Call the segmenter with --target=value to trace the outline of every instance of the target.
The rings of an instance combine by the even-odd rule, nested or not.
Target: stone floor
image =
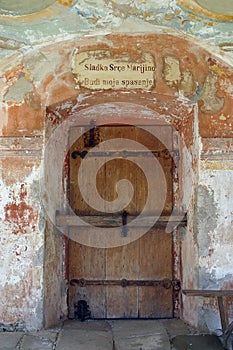
[[[77,321],[66,321],[61,328],[44,330],[36,332],[25,333],[19,332],[0,332],[0,350],[95,350],[190,350],[223,350],[221,343],[217,337],[208,335],[203,336],[180,320],[172,319],[174,320],[132,320],[100,321],[87,321],[83,322]]]

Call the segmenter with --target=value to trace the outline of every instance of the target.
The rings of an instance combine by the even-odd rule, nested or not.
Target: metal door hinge
[[[91,128],[84,134],[84,147],[90,148],[94,147],[98,144],[100,143],[100,139],[99,128],[97,127],[96,126],[94,121],[91,121],[90,124]]]

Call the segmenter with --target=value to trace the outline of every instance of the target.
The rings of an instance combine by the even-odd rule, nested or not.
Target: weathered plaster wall
[[[232,176],[232,163],[226,158],[232,139],[232,103],[233,95],[231,59],[218,51],[210,53],[191,40],[187,40],[180,34],[167,30],[163,32],[154,30],[154,34],[90,36],[82,37],[73,35],[65,40],[58,37],[57,41],[36,46],[20,55],[13,56],[2,64],[1,81],[1,132],[0,145],[2,166],[1,181],[1,228],[2,252],[0,289],[6,301],[2,304],[1,321],[5,325],[21,323],[28,328],[41,328],[44,313],[46,326],[57,322],[61,318],[66,317],[66,287],[64,261],[65,242],[48,219],[45,226],[46,213],[43,209],[39,183],[46,167],[42,157],[45,146],[58,125],[81,112],[98,105],[104,110],[103,104],[120,103],[137,105],[141,108],[148,109],[174,126],[179,131],[186,148],[181,152],[180,187],[178,206],[185,206],[188,211],[188,226],[186,232],[181,232],[182,248],[183,283],[185,288],[212,286],[227,287],[227,283],[232,283],[232,273],[229,257],[224,254],[230,234],[230,224],[232,220],[232,193],[230,187]],[[71,70],[71,60],[74,47],[82,51],[98,49],[110,50],[112,55],[128,53],[133,57],[139,57],[144,52],[149,52],[155,57],[156,67],[156,83],[151,91],[97,91],[91,92],[85,89],[76,90]],[[187,297],[184,301],[184,318],[194,324],[203,323],[207,317],[202,308],[198,310],[198,301]],[[45,174],[54,178],[54,186],[50,189],[56,194],[56,159],[54,159],[54,173]],[[214,156],[216,150],[220,153],[221,162],[215,160],[208,161],[205,157]],[[60,208],[52,207],[51,212],[62,208],[65,199],[61,196],[58,200]],[[216,214],[216,220],[209,217],[208,212],[203,210],[208,205],[211,210],[211,215]],[[212,150],[210,142],[213,138],[218,140],[216,148]],[[12,258],[6,264],[5,251]],[[211,282],[207,278],[211,275]],[[45,310],[43,314],[43,302]]]
[[[214,139],[210,138],[203,141],[199,184],[197,191],[197,202],[196,229],[195,238],[197,243],[199,254],[199,283],[202,288],[223,289],[232,289],[233,272],[232,268],[231,257],[233,249],[233,235],[232,231],[233,207],[233,193],[232,188],[233,174],[232,139]],[[212,300],[202,300],[202,304],[200,313],[204,318],[201,323],[206,322],[209,327],[215,330],[216,325],[219,320],[216,315],[216,306]],[[229,315],[231,319],[233,318],[232,309],[232,305],[229,309]]]
[[[59,0],[55,1],[49,0],[39,1],[22,1],[10,4],[4,0],[0,14],[0,28],[1,34],[0,41],[0,45],[4,50],[0,50],[0,56],[5,57],[12,53],[12,50],[18,50],[19,53],[24,51],[25,47],[29,46],[33,43],[38,43],[44,40],[51,40],[54,36],[71,34],[77,32],[84,34],[94,30],[103,33],[119,32],[119,27],[121,32],[129,33],[133,33],[137,32],[137,27],[143,25],[143,30],[149,30],[153,31],[155,26],[168,27],[195,37],[203,39],[210,44],[220,45],[225,50],[233,52],[232,25],[232,13],[229,19],[227,7],[222,4],[222,12],[218,13],[209,11],[194,0],[163,0],[159,1],[149,0],[64,0]],[[209,2],[211,9],[211,0]]]
[[[40,142],[36,142],[37,150],[33,149],[33,145],[32,138],[28,137],[26,141],[20,138],[14,137],[1,138],[1,157],[0,161],[1,165],[1,178],[0,182],[1,192],[0,198],[1,206],[0,204],[1,260],[0,266],[1,274],[1,317],[0,324],[5,324],[8,328],[15,325],[18,328],[39,328],[42,326],[43,308],[43,269],[44,247],[43,233],[44,229],[44,222],[41,213],[39,190],[40,164],[40,155],[41,149],[38,150]],[[24,147],[26,142],[26,150]]]

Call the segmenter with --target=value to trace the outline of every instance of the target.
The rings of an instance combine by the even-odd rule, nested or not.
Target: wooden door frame
[[[180,295],[179,290],[174,288],[173,291],[173,317],[179,317],[180,311],[179,304],[180,306]],[[172,255],[173,259],[172,264],[172,280],[176,278],[174,275],[177,269],[178,268],[174,269],[174,265],[177,261],[178,251],[175,251],[178,247],[175,246],[175,243],[172,234]],[[140,122],[134,125],[137,127],[141,127],[146,126],[147,128],[152,127],[162,126],[171,127],[171,125],[169,125],[162,123],[161,124],[157,123],[145,123],[144,119],[142,124],[141,119]],[[177,172],[178,170],[173,161],[172,170],[172,188],[173,186],[172,195],[172,200],[174,206],[174,184],[175,178],[176,180],[178,176]],[[69,281],[69,238],[66,244],[66,275]],[[131,126],[131,124],[121,123],[117,122],[119,123],[113,122],[115,123],[108,123],[103,125],[109,127],[118,125],[124,127]],[[69,195],[69,165],[68,167],[68,171],[66,181],[67,179],[67,184],[66,189],[68,190],[67,195]],[[76,127],[88,127],[90,126],[87,124],[80,125],[80,124],[75,126]],[[174,140],[172,140],[172,151],[174,151]],[[70,128],[69,133],[72,132]],[[103,124],[98,124],[99,126]],[[175,257],[176,255],[176,259],[175,261]],[[91,124],[92,126],[92,121]]]
[[[172,159],[172,157],[167,155],[167,152],[173,152],[174,150],[173,139],[173,131],[171,127],[171,126],[164,125],[158,124],[156,126],[153,124],[147,124],[146,127],[146,131],[150,133],[154,136],[153,137],[150,141],[150,147],[153,147],[149,150],[159,150],[157,149],[163,150],[155,157],[160,157],[160,158],[163,163],[162,159],[164,159],[165,163],[169,163],[169,176],[167,172],[167,179],[169,184],[170,192],[171,196],[168,197],[166,203],[168,203],[172,205],[167,208],[171,214],[173,207],[173,175],[174,165]],[[162,266],[167,266],[166,271],[168,272],[169,268],[168,267],[169,264],[171,271],[170,269],[169,278],[167,274],[167,278],[171,279],[172,282],[170,288],[167,288],[171,290],[166,291],[168,283],[169,282],[164,280],[164,286],[161,290],[163,297],[161,300],[161,304],[163,299],[167,294],[166,299],[166,308],[164,303],[164,308],[165,306],[163,313],[164,317],[171,317],[171,315],[173,315],[174,306],[172,302],[173,300],[171,296],[171,295],[174,296],[174,288],[175,290],[173,283],[176,283],[173,279],[173,264],[172,257],[173,239],[172,235],[169,235],[170,255],[170,263]],[[107,134],[111,135],[111,128],[114,128],[116,132],[117,130],[116,136],[120,132],[121,135],[122,131],[126,139],[129,131],[129,138],[131,138],[133,134],[135,136],[133,137],[139,136],[139,140],[141,139],[143,144],[144,138],[141,138],[143,134],[145,138],[146,136],[148,134],[144,134],[143,127],[144,125],[140,124],[134,125],[132,128],[132,125],[121,124],[117,124],[117,126],[112,124],[107,124],[109,125],[100,126],[100,132],[102,135],[101,128],[103,132],[107,130]],[[92,285],[94,281],[89,280],[85,280],[83,279],[84,275],[80,275],[81,280],[80,281],[81,285],[79,284],[79,280],[77,279],[79,274],[78,269],[75,268],[76,272],[77,273],[71,272],[71,276],[69,271],[68,270],[69,275],[69,279],[71,286],[70,285],[71,291],[71,295],[73,295],[74,289],[76,284],[77,284],[82,287],[86,287],[86,284],[90,286],[86,288],[91,288],[91,294],[94,292],[93,289],[104,288],[104,290],[113,287],[101,287],[101,281],[95,281],[95,286],[97,287],[93,287]],[[71,146],[70,144],[72,150],[69,156],[69,169],[73,168],[72,167],[72,164],[77,164],[76,162],[80,163],[82,158],[86,155],[82,155],[83,151],[83,150],[78,147],[82,146],[78,143],[78,146],[75,141],[76,146],[72,148],[72,144],[75,139],[74,140],[74,135],[76,135],[76,128],[77,130],[77,135],[79,135],[79,128],[80,127],[75,127],[71,129],[70,128],[71,140]],[[71,271],[73,271],[73,265],[75,261],[74,259],[74,255],[72,254],[72,250],[77,248],[76,244],[69,240],[69,253],[73,256],[72,261],[72,266]],[[155,133],[155,129],[159,135],[160,134],[166,135],[166,139],[167,145],[164,145],[157,137],[153,135],[153,130]],[[152,297],[152,291],[149,285],[146,287],[142,287],[142,284],[140,288],[141,293],[147,293],[149,292],[148,296]],[[73,299],[74,295],[71,299],[69,295],[69,300],[77,300],[70,303],[72,304],[69,306],[69,310],[72,310],[71,315],[73,315],[73,316],[70,317],[74,317],[74,313],[73,303],[78,302],[77,296]],[[85,150],[90,148],[89,144],[85,145],[85,141],[87,141],[85,136],[83,137],[84,134],[81,135],[83,141],[81,143]],[[156,309],[154,310],[153,317],[161,317],[158,315],[162,314],[159,307],[160,303],[157,305],[158,309],[158,313],[156,313]],[[159,290],[163,284],[162,285],[163,281],[162,280],[158,283],[161,283],[159,288],[154,286],[154,293],[160,293]],[[73,185],[72,186],[73,190],[70,189],[70,182],[68,186],[67,185],[69,195],[73,194],[74,190]],[[94,142],[94,135],[92,135],[92,133],[88,131],[87,137],[93,136],[93,140],[90,140]],[[89,125],[83,125],[79,126],[83,129],[86,130]],[[115,285],[117,289],[117,280],[113,281],[107,281],[112,283],[114,282],[114,287]],[[170,305],[169,310],[168,312],[167,305],[168,302],[167,297],[170,301]],[[80,264],[80,269],[84,269],[85,271],[85,267],[83,267],[84,262],[83,261],[81,266]],[[164,233],[166,235],[164,242],[165,240],[168,244],[167,237],[168,239],[168,234]],[[121,290],[127,293],[129,292],[128,288],[127,287],[127,291],[122,289],[120,286],[120,290]],[[156,235],[157,236],[152,235],[151,237],[152,241],[158,236]],[[72,201],[72,197],[69,196],[69,201]],[[157,221],[156,226],[158,228],[161,224],[159,225]],[[167,292],[171,293],[169,299]],[[164,153],[164,148],[168,151]],[[93,316],[96,317],[100,317],[99,313],[98,312],[98,316]],[[137,315],[139,315],[139,310],[138,308]],[[162,227],[160,228],[163,230],[166,228]],[[152,278],[153,273],[156,273],[151,271],[152,275],[151,276]],[[149,310],[145,313],[148,315]],[[91,124],[91,128],[95,126]],[[94,144],[90,146],[94,148]],[[75,230],[79,230],[78,226]],[[93,310],[93,314],[95,314],[94,308]],[[73,247],[74,248],[70,248],[70,244],[71,242],[71,247]],[[130,312],[130,316],[127,317],[132,317],[132,316]],[[158,277],[158,270],[156,274]],[[166,257],[167,253],[163,256]],[[78,203],[81,205],[82,207],[82,203]],[[133,287],[137,289],[139,287]],[[137,140],[133,138],[133,140],[135,140],[136,141]],[[91,209],[88,209],[88,213],[89,211]],[[143,239],[145,243],[145,239],[143,238]],[[106,282],[105,280],[105,286],[106,284],[107,280]],[[74,180],[74,177],[71,178]],[[129,128],[128,130],[127,132],[127,128]],[[145,156],[143,152],[144,158]],[[74,174],[72,170],[73,176]],[[85,247],[85,246],[83,248],[87,249]],[[151,260],[151,264],[153,263]],[[163,269],[161,265],[162,271]],[[143,269],[141,272],[143,273]],[[107,310],[108,308],[106,304]],[[71,185],[73,182],[72,180]],[[130,290],[132,291],[131,287]],[[146,317],[146,314],[145,316],[142,317]],[[73,231],[72,228],[71,231]],[[158,264],[160,260],[159,259]],[[156,300],[153,301],[156,302]],[[140,130],[141,127],[141,132]],[[79,150],[81,151],[76,151]],[[164,170],[165,172],[165,167]],[[78,208],[77,206],[76,209]],[[74,221],[73,224],[74,226]],[[148,246],[147,249],[149,248]],[[144,273],[145,275],[145,270]],[[92,297],[93,299],[93,294]],[[127,309],[126,307],[125,310]]]

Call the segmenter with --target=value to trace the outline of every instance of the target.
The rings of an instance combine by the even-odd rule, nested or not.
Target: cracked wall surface
[[[21,18],[0,18],[0,25],[3,29],[0,40],[1,56],[0,96],[1,100],[0,123],[0,161],[1,165],[0,222],[1,237],[0,284],[2,298],[0,323],[8,327],[36,329],[45,324],[48,326],[67,316],[65,257],[65,242],[48,219],[42,202],[40,184],[44,169],[43,154],[47,140],[59,124],[86,109],[94,106],[113,103],[136,104],[141,112],[141,107],[149,109],[174,126],[180,133],[186,146],[181,155],[179,204],[188,211],[188,226],[182,234],[181,252],[183,288],[232,288],[232,267],[230,258],[232,249],[232,193],[233,85],[232,57],[227,53],[213,46],[209,48],[206,42],[231,44],[232,38],[230,34],[231,22],[206,24],[207,18],[193,17],[174,1],[164,1],[156,5],[150,1],[88,1],[83,0],[78,2],[59,1],[39,13]],[[102,50],[110,52],[111,57],[131,57],[138,60],[145,51],[155,59],[155,83],[149,90],[129,91],[98,90],[90,91],[82,87],[77,91],[71,65],[74,49],[83,52]],[[186,320],[193,324],[201,324],[212,328],[217,325],[216,305],[205,300],[200,308],[197,300],[185,298],[183,315]],[[186,34],[196,35],[196,40]],[[170,29],[160,27],[170,25]]]

